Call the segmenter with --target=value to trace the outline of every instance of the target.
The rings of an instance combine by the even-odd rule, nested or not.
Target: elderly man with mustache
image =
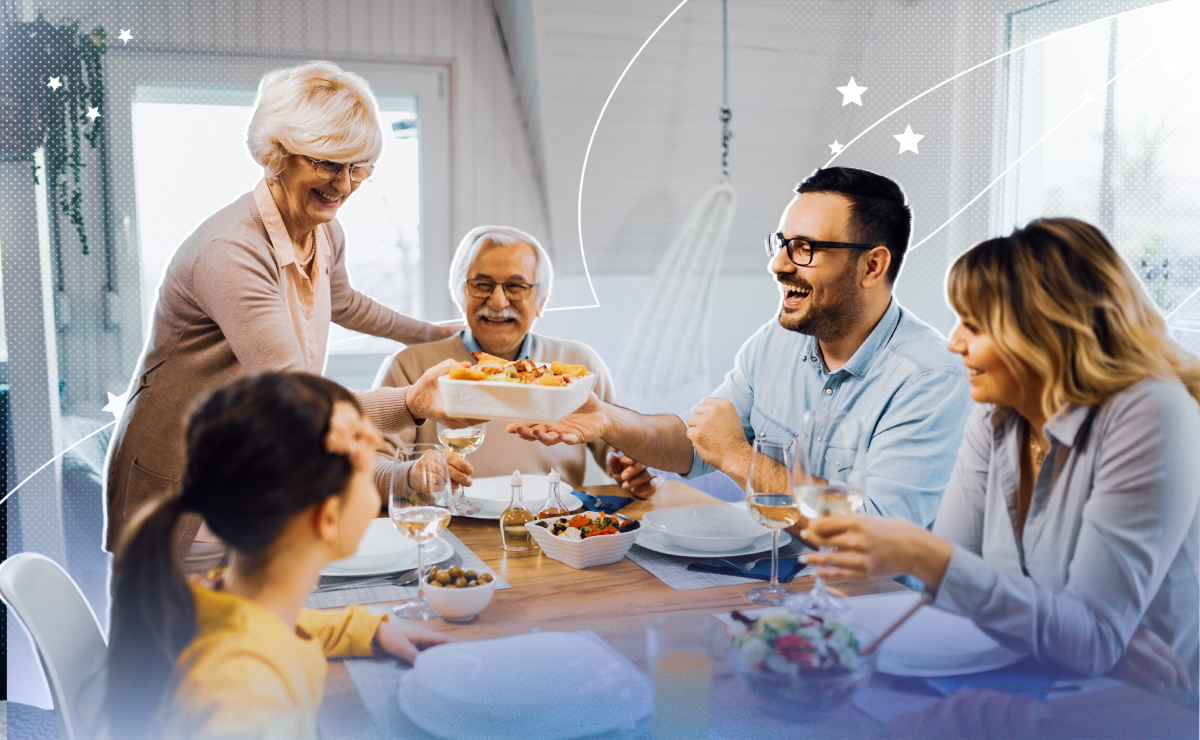
[[[485,352],[508,360],[529,359],[541,365],[555,361],[585,365],[597,376],[594,394],[608,403],[616,402],[616,391],[610,372],[598,354],[584,343],[541,336],[530,331],[552,293],[553,267],[546,251],[532,235],[508,226],[480,226],[465,235],[458,247],[450,269],[449,290],[466,319],[469,328],[445,340],[409,347],[393,357],[382,379],[382,386],[405,387],[428,369],[448,359],[473,361],[472,352]],[[473,477],[509,476],[514,469],[542,475],[555,468],[566,483],[577,487],[583,484],[588,449],[529,445],[497,428],[487,435],[482,446],[470,455],[470,463],[452,455],[451,470],[455,483],[470,486]],[[623,487],[641,498],[653,494],[656,483],[642,465],[614,455],[608,460],[613,448],[600,439],[587,445],[597,462],[622,482]],[[438,443],[435,424],[428,424],[387,436],[376,457],[376,484],[386,501],[393,455],[397,446],[407,448],[416,443]]]
[[[816,413],[818,427],[809,458],[809,473],[819,480],[845,480],[841,472],[854,458],[855,451],[830,446],[830,431],[845,414],[859,416],[868,430],[866,513],[902,518],[924,527],[931,526],[952,470],[971,406],[965,369],[946,348],[946,339],[899,304],[891,293],[911,235],[911,211],[897,182],[865,170],[835,167],[816,171],[800,185],[767,243],[771,271],[781,293],[780,314],[760,328],[743,346],[723,384],[688,417],[642,415],[595,398],[555,426],[510,425],[509,432],[549,445],[609,442],[640,463],[693,478],[719,470],[744,489],[754,437],[796,437],[805,411]],[[783,474],[779,466],[756,465],[755,479]],[[791,530],[798,535],[803,520]]]

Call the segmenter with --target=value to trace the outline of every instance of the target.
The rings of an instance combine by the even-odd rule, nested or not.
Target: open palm
[[[597,396],[592,392],[584,404],[561,421],[552,425],[537,424],[533,425],[517,423],[507,426],[506,431],[529,441],[539,441],[548,446],[561,443],[572,444],[587,444],[600,439],[610,423],[610,419]]]

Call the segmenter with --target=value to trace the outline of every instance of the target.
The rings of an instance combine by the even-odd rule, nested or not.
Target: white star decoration
[[[894,137],[900,144],[900,148],[898,153],[902,154],[906,151],[911,151],[916,154],[919,154],[917,144],[925,135],[916,134],[911,130],[911,125],[907,125],[904,134],[894,135]]]
[[[840,154],[843,149],[844,149],[844,145],[840,144],[835,138],[834,144],[828,145],[831,150],[831,154]]]
[[[127,391],[119,395],[115,395],[111,393],[107,393],[108,399],[108,404],[101,411],[113,413],[115,419],[120,419],[127,402],[129,392]]]
[[[89,120],[89,122],[94,123],[95,119],[101,117],[101,115],[96,107],[89,107],[86,116]]]
[[[842,106],[848,105],[851,101],[862,107],[861,94],[869,88],[857,85],[852,76],[849,81],[848,85],[836,88],[843,96]]]
[[[118,37],[119,40],[122,40],[125,45],[127,45],[128,41],[133,39],[128,29],[122,29]]]
[[[1097,99],[1097,93],[1094,91],[1086,93],[1085,94],[1082,102],[1089,105],[1095,103]]]
[[[53,90],[57,91],[58,88],[62,86],[61,77],[50,77],[47,86],[52,88]]]

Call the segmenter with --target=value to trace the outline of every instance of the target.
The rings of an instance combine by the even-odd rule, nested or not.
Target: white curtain
[[[669,246],[656,271],[648,299],[634,324],[618,372],[621,400],[624,405],[644,413],[679,413],[690,409],[714,389],[708,373],[708,342],[712,295],[725,251],[736,206],[736,192],[730,184],[724,183],[707,192],[699,201]]]

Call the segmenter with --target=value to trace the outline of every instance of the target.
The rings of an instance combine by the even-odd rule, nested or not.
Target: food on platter
[[[535,526],[540,526],[547,529],[556,536],[574,540],[581,540],[590,537],[630,532],[640,528],[640,523],[623,517],[619,518],[596,512],[586,512],[570,517],[561,517],[557,519],[545,519],[534,522]]]
[[[437,565],[430,569],[426,582],[430,585],[445,588],[470,588],[485,585],[493,581],[493,576],[488,573],[478,574],[473,570],[464,571],[461,567],[456,565],[444,570]]]
[[[553,361],[549,366],[537,364],[527,359],[508,361],[483,352],[475,352],[476,365],[469,368],[460,367],[452,368],[449,374],[450,379],[457,380],[521,383],[555,387],[567,386],[574,380],[585,376],[589,373],[586,365],[574,365]]]
[[[732,655],[745,671],[790,676],[813,672],[848,673],[860,670],[865,659],[859,656],[860,646],[855,634],[843,623],[783,608],[765,609],[756,619],[736,612],[731,615],[735,621],[732,629],[733,645]]]

